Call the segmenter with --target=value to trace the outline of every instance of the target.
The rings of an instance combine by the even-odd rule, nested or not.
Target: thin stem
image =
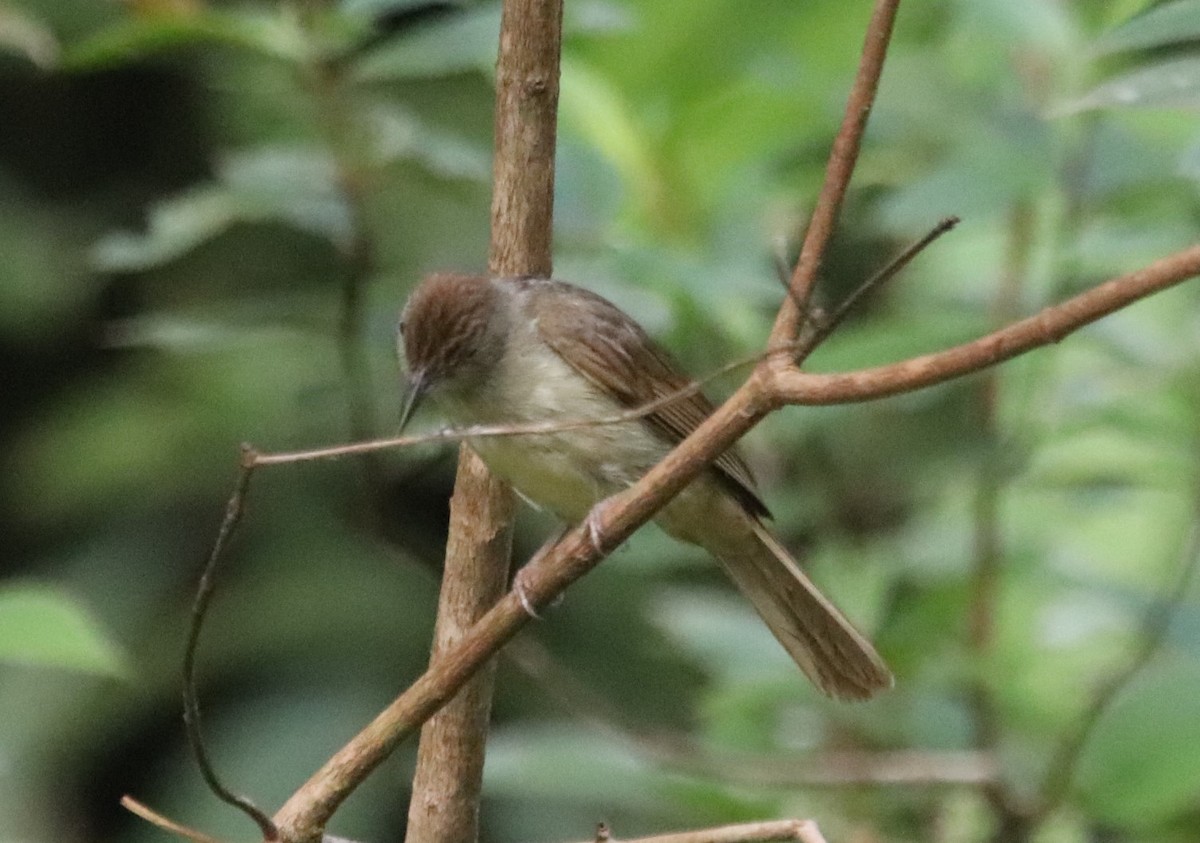
[[[826,843],[816,823],[810,820],[800,820],[790,819],[729,825],[691,831],[635,838],[622,838],[619,843],[768,843],[772,841],[799,841],[803,843]],[[616,841],[607,825],[601,824],[592,840],[583,843],[604,843],[608,841]]]
[[[862,283],[840,303],[832,315],[815,325],[808,342],[798,341],[803,344],[797,351],[794,362],[798,365],[834,332],[844,321],[864,297],[885,284],[901,272],[923,251],[939,238],[954,228],[960,221],[958,217],[952,216],[941,220],[928,232],[897,255],[882,268]],[[794,291],[788,287],[789,294]]]
[[[1069,334],[1140,299],[1180,283],[1200,274],[1200,246],[1193,246],[1157,261],[1141,269],[1110,280],[1074,297],[971,342],[897,363],[839,374],[813,374],[797,370],[784,360],[777,360],[771,371],[774,397],[781,404],[821,405],[859,402],[917,390],[982,370],[1039,347],[1060,341]]]
[[[1004,562],[1001,509],[1008,478],[1003,464],[1001,443],[1003,436],[999,414],[1001,383],[999,372],[991,368],[979,383],[977,428],[984,443],[976,484],[973,518],[973,550],[968,602],[968,644],[973,671],[968,683],[967,693],[972,720],[973,744],[978,751],[994,754],[998,751],[1001,737],[1001,717],[992,684],[997,607],[999,603]],[[1028,269],[1032,240],[1032,212],[1025,204],[1017,204],[1010,213],[1007,255],[992,307],[993,322],[998,328],[1016,318],[1020,294]],[[997,818],[999,828],[1012,830],[1021,826],[1023,818],[1013,795],[1002,780],[997,779],[985,784],[982,791]]]
[[[1101,685],[1074,729],[1065,737],[1047,769],[1041,790],[1041,798],[1034,815],[1040,820],[1062,804],[1069,792],[1081,754],[1096,727],[1118,697],[1144,669],[1163,645],[1176,612],[1185,600],[1200,567],[1200,488],[1198,488],[1193,510],[1192,525],[1181,552],[1181,563],[1172,583],[1165,587],[1160,597],[1147,608],[1140,630],[1140,642],[1125,667],[1115,673]]]
[[[874,102],[900,0],[877,0],[868,27],[856,77],[847,101],[842,124],[833,143],[822,186],[789,285],[792,293],[781,308],[771,333],[769,345],[778,346],[795,339],[802,319],[806,316],[810,299],[827,245],[832,237],[858,156],[869,115]]]
[[[195,665],[201,631],[214,593],[217,569],[244,514],[244,505],[254,467],[252,450],[244,446],[241,467],[235,488],[227,503],[224,517],[201,577],[194,600],[189,631],[182,666],[182,680],[183,714],[188,742],[204,780],[211,791],[221,800],[241,810],[258,825],[265,841],[278,840],[278,830],[270,817],[247,798],[233,793],[220,780],[209,758],[202,734]]]

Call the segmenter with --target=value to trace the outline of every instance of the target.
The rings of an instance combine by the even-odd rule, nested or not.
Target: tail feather
[[[723,551],[714,553],[739,589],[752,603],[760,616],[803,671],[822,691],[831,697],[862,700],[892,686],[893,676],[869,641],[862,636],[801,570],[790,554],[765,526],[751,517],[754,541],[738,541],[736,552]]]

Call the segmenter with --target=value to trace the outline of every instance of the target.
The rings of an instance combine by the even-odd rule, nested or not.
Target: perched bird
[[[600,296],[558,280],[432,274],[413,292],[402,313],[399,330],[410,382],[403,423],[427,394],[455,425],[511,424],[610,417],[680,390],[691,382],[669,355],[629,316]],[[656,521],[672,537],[702,547],[719,560],[730,577],[806,675],[825,693],[836,698],[865,699],[893,684],[891,673],[871,645],[817,588],[763,522],[768,515],[746,464],[735,450],[728,451],[657,514]],[[469,442],[494,472],[509,481],[520,495],[571,524],[581,522],[597,502],[632,485],[715,409],[711,402],[695,392],[638,419],[542,434],[474,438]]]

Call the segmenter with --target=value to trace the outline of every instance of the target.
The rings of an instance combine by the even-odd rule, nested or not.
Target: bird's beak
[[[401,414],[398,432],[402,433],[416,409],[427,392],[429,384],[424,370],[419,370],[411,374],[409,381],[408,389]]]

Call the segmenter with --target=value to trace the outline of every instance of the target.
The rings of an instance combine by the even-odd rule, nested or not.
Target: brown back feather
[[[633,319],[599,295],[565,283],[546,279],[522,279],[517,282],[532,292],[531,302],[542,340],[574,369],[629,410],[637,408],[689,386],[693,381],[684,375],[670,354],[653,340]],[[716,408],[703,393],[696,392],[659,408],[644,418],[672,446],[690,435]],[[725,486],[750,513],[758,517],[769,517],[769,511],[758,496],[750,470],[736,449],[729,449],[716,460],[713,467]]]

